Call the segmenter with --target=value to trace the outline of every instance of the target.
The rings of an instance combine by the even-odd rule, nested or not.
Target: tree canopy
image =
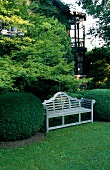
[[[91,15],[95,18],[97,18],[100,20],[98,21],[97,22],[97,26],[96,28],[92,27],[90,30],[90,33],[93,34],[95,35],[93,36],[98,36],[99,38],[103,38],[107,43],[109,46],[110,42],[110,1],[108,0],[100,0],[102,1],[96,0],[83,0],[81,1],[77,1],[80,6],[82,1],[82,5],[83,9],[85,9],[87,13]]]
[[[92,80],[90,84],[90,88],[103,88],[105,87],[110,88],[108,87],[107,87],[107,83],[110,82],[109,77],[110,79],[110,48],[104,47],[100,47],[102,48],[95,48],[91,50],[93,51],[88,52],[86,55],[86,61],[87,73],[87,77],[92,78]]]
[[[68,22],[68,21],[70,17],[70,10],[68,5],[66,4],[65,4],[59,0],[32,0],[30,5],[30,9],[35,13],[39,13],[41,15],[45,15],[47,17],[54,17],[54,18],[59,20],[61,23],[65,25],[68,30],[70,27],[69,23]]]
[[[74,76],[73,67],[73,62],[70,61],[68,56],[72,57],[71,56],[70,38],[68,36],[67,31],[65,26],[61,24],[58,20],[53,17],[48,17],[30,11],[24,0],[18,2],[15,0],[11,0],[9,1],[5,0],[0,2],[0,11],[1,29],[8,29],[16,26],[19,31],[24,32],[24,36],[8,36],[0,35],[0,88],[10,90],[21,90],[25,89],[25,86],[29,86],[35,82],[43,80],[49,80],[57,82],[61,82],[63,84],[68,84],[68,87],[73,86],[73,84],[77,82]]]

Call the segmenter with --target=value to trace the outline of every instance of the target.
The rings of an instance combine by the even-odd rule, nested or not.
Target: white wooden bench
[[[72,98],[72,97],[67,95],[66,93],[62,92],[57,92],[53,97],[48,100],[44,100],[44,102],[42,103],[44,107],[46,116],[46,127],[47,133],[50,130],[60,128],[76,125],[91,122],[93,122],[93,106],[95,102],[95,100],[85,99],[87,98],[81,98],[81,100],[80,100],[76,98]],[[56,117],[62,117],[62,124],[57,126],[49,126],[49,120],[50,118],[54,118]],[[65,123],[65,116],[75,115],[77,114],[78,116],[78,121],[73,123]],[[90,113],[90,118],[91,119],[82,121],[81,118],[83,113]]]

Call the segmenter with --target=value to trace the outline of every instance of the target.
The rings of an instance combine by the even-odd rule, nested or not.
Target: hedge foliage
[[[44,113],[43,106],[40,100],[34,95],[30,93],[18,92],[11,92],[9,93],[0,95],[0,120],[1,128],[0,135],[0,139],[6,141],[23,139],[31,137],[32,135],[40,129],[43,123],[44,117]]]
[[[83,98],[83,97],[86,92],[87,91],[77,91],[74,93],[66,92],[68,95],[74,98],[77,97],[79,99]]]
[[[109,121],[110,121],[110,89],[95,89],[91,90],[86,93],[85,93],[84,97],[92,99],[95,99],[96,101],[95,105],[94,106],[94,120]]]

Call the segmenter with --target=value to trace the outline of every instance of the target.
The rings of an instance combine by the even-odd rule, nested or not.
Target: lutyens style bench
[[[44,102],[42,103],[44,107],[46,116],[46,127],[47,133],[50,130],[60,128],[76,125],[86,123],[93,122],[93,106],[95,102],[95,100],[88,99],[84,98],[81,98],[81,100],[72,97],[68,95],[64,92],[57,92],[53,97],[48,100],[44,100]],[[50,118],[55,118],[57,117],[61,117],[62,119],[62,124],[57,126],[50,126],[49,122]],[[71,123],[66,123],[65,121],[65,117],[72,115],[78,115],[78,121]],[[90,114],[90,118],[87,120],[82,120],[82,114],[84,113],[88,113]]]

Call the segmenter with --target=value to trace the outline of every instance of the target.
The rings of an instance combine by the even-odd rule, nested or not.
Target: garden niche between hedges
[[[0,139],[6,141],[11,141],[25,139],[30,137],[39,131],[39,130],[43,124],[44,116],[44,112],[42,104],[39,98],[38,98],[34,95],[30,93],[18,92],[11,92],[9,93],[0,95],[0,120],[1,128],[0,135]]]

